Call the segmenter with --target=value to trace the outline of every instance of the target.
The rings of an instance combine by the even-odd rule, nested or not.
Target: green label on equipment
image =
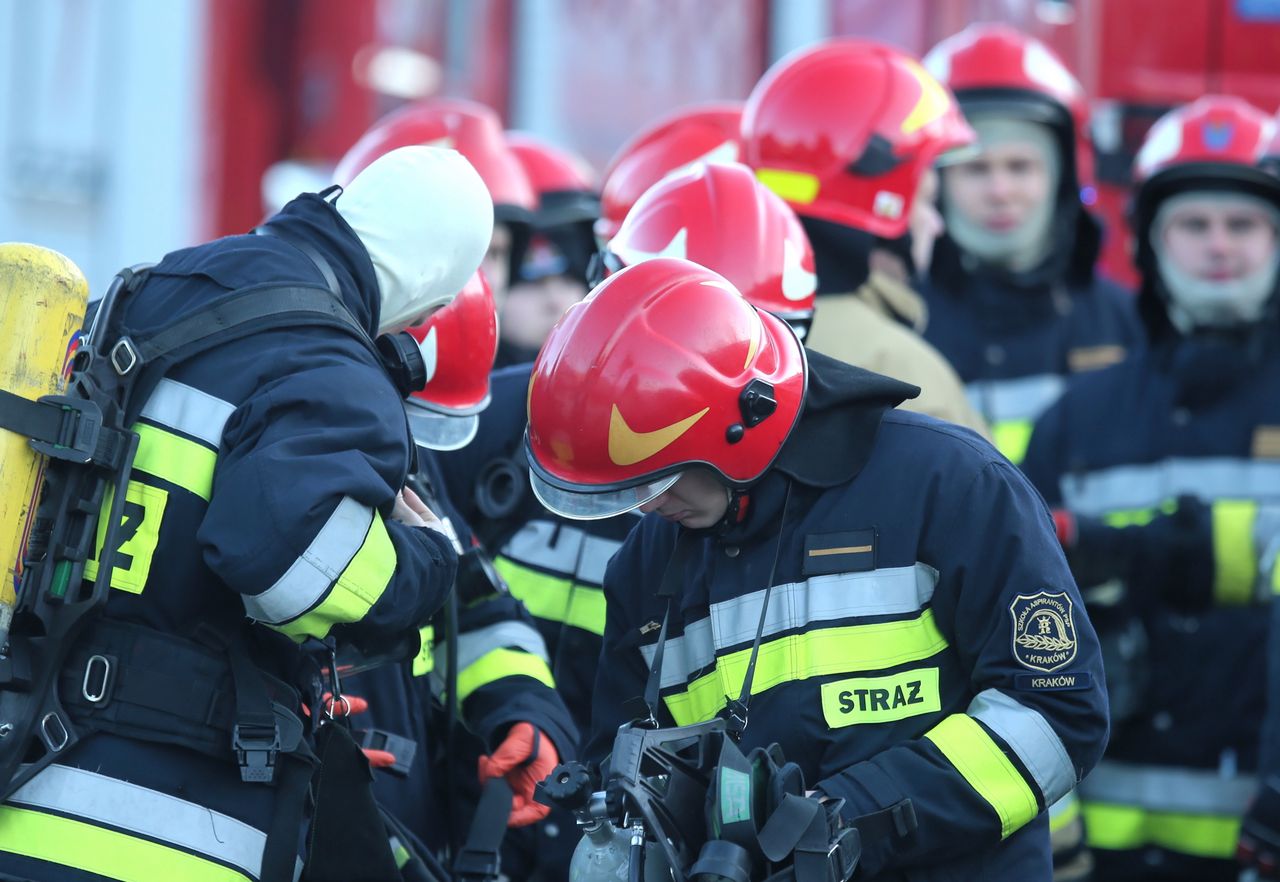
[[[719,785],[720,812],[723,823],[734,823],[747,820],[751,817],[750,775],[727,767],[722,767]]]

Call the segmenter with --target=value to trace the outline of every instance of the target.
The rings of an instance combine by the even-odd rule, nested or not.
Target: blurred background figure
[[[996,446],[1015,463],[1021,461],[1035,418],[1057,399],[1069,374],[1106,367],[1123,359],[1142,339],[1128,294],[1094,272],[1101,241],[1101,227],[1081,202],[1081,187],[1092,186],[1093,153],[1088,133],[1088,111],[1083,89],[1052,51],[1041,42],[1004,25],[981,24],[942,41],[923,62],[954,93],[980,141],[977,156],[941,170],[940,202],[947,229],[933,253],[924,289],[931,316],[925,335],[949,360],[964,381],[971,401],[991,426]]]
[[[535,232],[514,277],[500,314],[500,338],[496,367],[532,361],[550,330],[569,306],[585,297],[587,268],[594,249],[593,225],[599,216],[599,200],[594,172],[585,160],[531,135],[515,132],[506,134],[507,145],[519,161],[539,201],[532,221]]]

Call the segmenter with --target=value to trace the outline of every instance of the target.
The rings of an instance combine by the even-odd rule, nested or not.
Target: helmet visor
[[[533,491],[538,500],[551,511],[564,517],[577,520],[597,520],[611,517],[631,511],[654,499],[675,484],[682,473],[669,474],[623,489],[613,489],[596,492],[566,490],[551,484],[540,477],[532,468],[529,473]]]
[[[413,406],[411,402],[406,409],[410,426],[415,442],[422,447],[438,451],[451,451],[461,449],[471,442],[477,433],[479,421],[478,415],[448,415]]]

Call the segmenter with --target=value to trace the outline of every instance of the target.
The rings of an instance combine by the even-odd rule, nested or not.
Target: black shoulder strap
[[[488,882],[499,878],[501,847],[506,831],[512,804],[512,790],[504,777],[492,778],[484,785],[466,842],[455,860],[453,868],[455,877],[464,882]]]

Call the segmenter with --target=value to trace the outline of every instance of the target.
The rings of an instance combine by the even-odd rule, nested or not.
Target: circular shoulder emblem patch
[[[1077,637],[1073,619],[1073,602],[1065,592],[1052,593],[1043,591],[1033,595],[1017,595],[1009,607],[1013,621],[1012,650],[1017,662],[1030,669],[1045,672],[1058,670],[1073,661],[1077,652]]]

